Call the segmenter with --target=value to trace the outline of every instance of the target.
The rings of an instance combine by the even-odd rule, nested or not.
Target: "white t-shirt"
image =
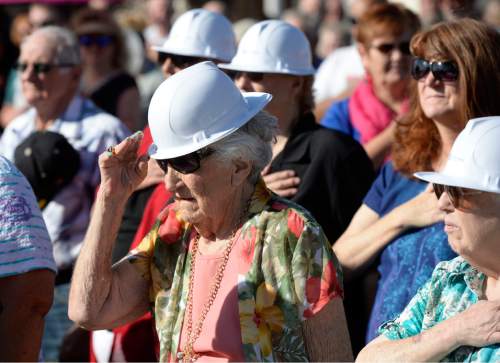
[[[32,190],[28,182],[12,163],[0,155],[0,274],[0,278],[20,274],[39,269],[48,269],[56,272],[56,267],[53,255],[52,246],[44,221]]]

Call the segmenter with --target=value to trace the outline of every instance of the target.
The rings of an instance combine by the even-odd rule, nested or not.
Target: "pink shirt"
[[[194,351],[201,355],[198,361],[244,361],[239,314],[237,285],[239,252],[241,248],[240,238],[238,238],[231,252],[217,296],[204,321],[201,333],[194,345]],[[196,258],[196,264],[193,291],[193,331],[197,324],[204,304],[207,300],[211,286],[214,281],[218,266],[223,262],[223,254],[203,255],[198,251]],[[188,316],[185,316],[179,346],[182,351],[186,342],[187,336],[186,325]]]

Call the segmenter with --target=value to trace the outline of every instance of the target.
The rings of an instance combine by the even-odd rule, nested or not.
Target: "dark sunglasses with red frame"
[[[202,159],[207,157],[214,153],[214,149],[206,148],[185,155],[174,158],[166,159],[158,159],[156,160],[160,168],[167,174],[168,166],[180,173],[184,174],[188,174],[192,173],[196,171],[200,168]]]
[[[432,184],[434,192],[438,200],[439,200],[442,194],[446,192],[454,208],[463,210],[472,209],[474,206],[474,204],[469,197],[473,195],[477,195],[483,193],[483,191],[459,187],[433,183]]]

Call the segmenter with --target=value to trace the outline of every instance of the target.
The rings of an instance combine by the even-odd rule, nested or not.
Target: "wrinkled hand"
[[[109,150],[99,156],[99,166],[101,174],[101,190],[113,196],[125,199],[129,197],[146,176],[148,168],[148,156],[137,157],[137,151],[143,136],[142,132],[139,131],[124,140],[119,144],[114,147],[114,155]]]
[[[403,224],[408,227],[424,227],[438,222],[444,220],[445,212],[441,211],[438,206],[438,201],[433,191],[431,183],[430,183],[424,191],[398,208]]]
[[[153,159],[149,159],[148,164],[148,168],[147,175],[137,188],[137,190],[146,188],[152,185],[155,185],[160,183],[164,181],[165,175],[164,171],[160,168],[157,162]]]
[[[292,170],[287,170],[270,173],[270,168],[268,165],[262,172],[263,178],[268,188],[280,196],[285,197],[292,197],[296,194],[298,190],[298,186],[300,182],[300,178],[296,176],[295,172]]]
[[[471,306],[461,313],[451,318],[457,326],[456,332],[457,336],[457,343],[460,345],[465,345],[478,347],[482,347],[500,342],[500,301],[492,301],[482,300]]]

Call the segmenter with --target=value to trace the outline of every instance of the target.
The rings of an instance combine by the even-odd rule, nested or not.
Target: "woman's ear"
[[[239,159],[233,161],[233,166],[231,178],[231,185],[234,186],[238,186],[246,182],[247,181],[252,169],[252,164],[248,161],[246,161]]]
[[[356,46],[357,49],[360,55],[363,66],[365,69],[365,70],[367,69],[368,55],[368,49],[363,44],[359,43]]]

